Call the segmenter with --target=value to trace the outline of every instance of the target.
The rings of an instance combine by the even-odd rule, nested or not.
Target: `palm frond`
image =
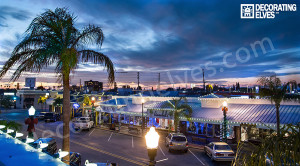
[[[86,28],[85,26],[83,30],[79,35],[78,33],[78,37],[72,42],[72,47],[78,46],[78,45],[82,44],[86,45],[87,44],[94,43],[94,42],[101,47],[104,39],[104,35],[102,29],[100,27],[93,25],[88,25]]]
[[[114,66],[112,62],[107,56],[102,53],[91,50],[82,50],[77,52],[81,55],[80,59],[81,57],[82,62],[92,62],[96,64],[103,64],[107,71],[108,75],[108,82],[111,86],[113,84],[115,80],[114,71]]]
[[[59,98],[54,99],[54,101],[53,105],[56,106],[61,106],[63,103],[63,98],[57,97]]]
[[[57,58],[57,56],[51,52],[51,49],[40,49],[36,50],[31,50],[30,52],[20,53],[24,56],[29,58],[25,59],[22,59],[22,61],[11,77],[11,81],[15,81],[20,77],[23,72],[29,72],[27,71],[34,72],[40,72],[41,69],[45,68],[50,65],[54,63]],[[3,69],[8,69],[12,67],[11,64],[5,64],[2,71],[4,72],[8,71]],[[9,59],[8,63],[10,61]],[[2,74],[1,72],[0,76]]]
[[[190,120],[190,119],[192,116],[193,110],[191,106],[186,103],[182,104],[178,107],[178,110],[180,110],[179,114],[182,116],[183,116],[188,119],[189,122]]]

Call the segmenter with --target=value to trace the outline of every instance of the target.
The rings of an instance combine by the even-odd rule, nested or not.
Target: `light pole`
[[[91,98],[92,106],[92,114],[94,123],[94,127],[96,125],[95,112],[94,104],[95,102],[95,97],[93,97]]]
[[[223,105],[222,109],[224,118],[223,123],[223,141],[226,142],[227,142],[227,119],[226,114],[228,110],[227,103],[225,100],[223,103]]]
[[[154,166],[156,163],[155,158],[157,154],[158,143],[159,141],[159,136],[157,132],[156,132],[154,127],[151,127],[148,133],[145,135],[147,148],[148,154],[149,160],[150,158],[149,165],[150,166]]]
[[[38,119],[36,118],[34,118],[35,112],[35,108],[32,106],[31,106],[28,111],[29,116],[30,117],[25,120],[25,124],[28,125],[28,130],[27,128],[28,133],[28,137],[31,138],[33,138],[33,132],[35,131],[34,124],[37,124],[38,123]]]
[[[142,131],[142,135],[145,135],[143,134],[144,132],[143,133],[144,129],[144,121],[143,110],[143,106],[145,101],[142,97],[141,103],[142,101],[142,123],[141,127]]]

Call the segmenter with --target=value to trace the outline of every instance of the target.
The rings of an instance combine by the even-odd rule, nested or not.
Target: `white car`
[[[224,142],[212,142],[205,146],[204,149],[205,153],[212,159],[210,160],[217,161],[230,161],[234,160],[235,156],[235,154],[234,152],[228,144]]]
[[[169,150],[169,152],[172,152],[172,150],[177,150],[184,151],[186,154],[188,151],[188,143],[186,137],[186,136],[181,133],[171,133],[166,137],[165,141],[165,145]]]
[[[93,127],[94,123],[94,122],[90,120],[90,117],[81,117],[78,119],[74,122],[73,122],[75,130],[76,129],[87,129],[89,130]]]

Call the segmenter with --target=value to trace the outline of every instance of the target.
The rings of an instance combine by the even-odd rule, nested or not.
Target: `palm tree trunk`
[[[277,134],[279,137],[280,133],[280,116],[279,112],[280,104],[275,104],[276,108],[276,116],[277,122],[276,120],[277,126]]]
[[[177,111],[175,109],[174,114],[174,121],[175,133],[179,132],[179,119]]]
[[[69,126],[70,116],[70,93],[69,88],[70,90],[69,83],[69,74],[65,74],[67,75],[63,75],[63,151],[67,151],[70,152],[70,130]],[[69,162],[69,155],[68,155],[63,159],[67,162],[64,163],[68,164]]]

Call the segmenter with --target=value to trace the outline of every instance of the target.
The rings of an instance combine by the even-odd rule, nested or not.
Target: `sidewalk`
[[[99,128],[101,130],[112,131],[117,133],[131,136],[143,138],[142,137],[141,129],[139,129],[140,132],[133,131],[129,131],[128,127],[126,126],[121,126],[120,131],[118,127],[115,128],[115,130],[110,130],[108,126],[106,125],[101,125],[101,127],[97,126],[96,128]],[[203,150],[204,149],[204,145],[195,144],[190,142],[189,143],[189,147],[191,148]],[[162,142],[166,138],[162,138],[160,141]],[[144,131],[144,135],[147,131],[147,130],[146,128]]]

